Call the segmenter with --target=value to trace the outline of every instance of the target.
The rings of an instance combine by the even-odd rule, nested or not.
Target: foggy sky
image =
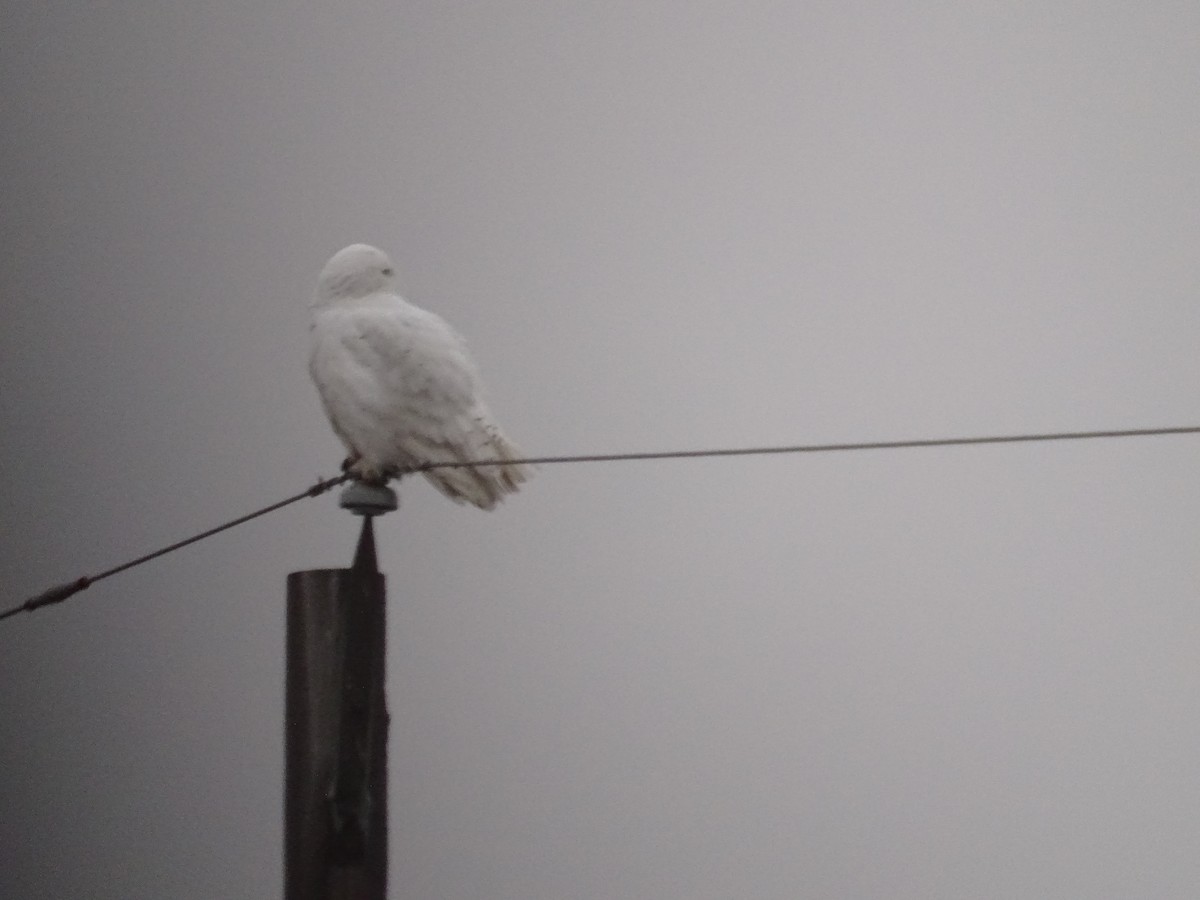
[[[275,7],[231,2],[87,4],[49,1],[0,12],[0,204],[4,246],[0,343],[0,597],[3,607],[285,496],[336,472],[341,456],[306,375],[308,301],[323,261],[346,243],[370,241],[392,254],[406,296],[448,318],[470,341],[504,430],[536,455],[1200,424],[1200,212],[1200,7],[1189,3],[426,3]],[[401,485],[402,509],[377,523],[381,568],[388,574],[392,898],[432,898],[1193,898],[1200,895],[1198,440],[1175,438],[761,458],[547,467],[493,515],[453,506],[421,481]],[[281,894],[284,581],[288,571],[349,564],[357,524],[325,495],[97,585],[66,605],[0,623],[0,897],[207,899]]]

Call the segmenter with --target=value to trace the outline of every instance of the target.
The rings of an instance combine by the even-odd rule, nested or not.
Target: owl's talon
[[[381,470],[364,464],[361,458],[355,458],[346,468],[346,473],[355,480],[364,484],[374,486],[385,487],[390,477],[388,470]]]

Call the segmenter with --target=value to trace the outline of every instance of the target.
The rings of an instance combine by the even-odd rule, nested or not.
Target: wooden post
[[[287,580],[287,637],[285,771],[285,900],[385,900],[387,873],[387,790],[386,757],[388,718],[385,699],[385,577],[377,570],[371,514],[364,514],[354,565],[348,569],[320,569],[290,573]]]

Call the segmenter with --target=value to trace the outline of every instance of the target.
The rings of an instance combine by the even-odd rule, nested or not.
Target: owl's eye
[[[383,269],[382,272],[385,275],[390,276],[394,274],[392,268],[388,267]]]

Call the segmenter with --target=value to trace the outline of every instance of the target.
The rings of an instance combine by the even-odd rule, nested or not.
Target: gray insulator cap
[[[356,481],[348,485],[340,495],[339,506],[359,516],[376,516],[397,510],[399,504],[397,494],[385,485],[374,485]]]

